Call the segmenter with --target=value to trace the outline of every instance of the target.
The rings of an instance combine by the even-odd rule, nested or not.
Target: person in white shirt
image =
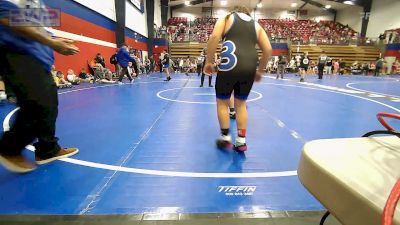
[[[67,80],[74,85],[79,85],[81,83],[81,79],[76,75],[75,75],[73,70],[72,69],[68,69],[67,72]]]
[[[187,76],[190,71],[191,64],[190,57],[189,55],[188,58],[185,60],[184,65],[183,64],[185,74],[186,74]]]
[[[135,71],[133,67],[133,63],[132,62],[128,62],[128,67],[127,67],[129,75],[132,77],[133,80],[133,77],[137,77],[137,73],[136,75]]]
[[[184,62],[182,58],[180,58],[179,61],[179,69],[181,73],[183,72],[183,68]]]
[[[289,67],[291,71],[291,72],[295,72],[296,68],[296,62],[294,57],[293,56],[289,63]]]

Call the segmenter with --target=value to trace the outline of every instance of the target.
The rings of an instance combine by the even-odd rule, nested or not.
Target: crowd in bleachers
[[[304,44],[308,43],[317,44],[349,44],[359,41],[359,34],[348,26],[336,22],[330,21],[298,20],[288,19],[260,19],[258,21],[264,28],[270,37],[272,42],[278,42],[279,40],[297,42]],[[188,21],[187,18],[181,17],[171,17],[168,22],[168,33],[171,37],[172,41],[179,42],[186,42],[190,41],[201,42],[207,42],[217,20],[216,18],[197,18],[193,21]],[[372,43],[372,40],[367,39],[362,42],[366,44]]]
[[[190,41],[203,42],[207,42],[210,34],[211,34],[217,19],[208,17],[204,18],[197,18],[193,21],[188,21],[187,18],[178,17],[174,17],[169,19],[168,24],[168,33],[173,41],[183,42]]]

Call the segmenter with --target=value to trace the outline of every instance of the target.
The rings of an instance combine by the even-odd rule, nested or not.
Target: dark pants
[[[202,72],[201,79],[201,86],[203,86],[205,77],[206,75],[203,73]],[[212,76],[208,76],[209,78],[209,86],[211,86],[212,80]]]
[[[127,67],[120,66],[119,77],[119,82],[122,82],[122,80],[124,77],[124,75],[127,75],[128,78],[131,82],[132,80],[133,79],[131,75],[129,74],[128,69]]]
[[[381,67],[376,67],[374,74],[374,76],[379,76],[380,75]]]
[[[202,67],[203,69],[202,65],[197,65],[197,73],[199,77],[202,72]]]
[[[36,148],[35,155],[41,158],[50,158],[57,154],[61,148],[58,144],[58,138],[55,137],[55,128],[58,111],[58,101],[57,88],[50,72],[46,70],[42,64],[34,58],[26,55],[6,53],[1,63],[6,68],[3,75],[4,80],[13,90],[17,98],[20,109],[17,113],[15,120],[9,131],[5,132],[0,141],[0,148],[1,154],[8,155],[20,155],[26,145],[31,144],[37,137],[39,141],[34,144]]]
[[[150,67],[150,73],[153,73],[155,69],[155,65],[153,64],[151,64]]]
[[[119,64],[114,64],[115,70],[115,74],[119,74],[119,68],[120,68]]]
[[[201,73],[202,73],[201,78],[201,86],[203,86],[205,77],[206,76],[204,72],[202,71],[205,66],[206,62],[206,60],[204,60],[200,69]],[[212,76],[209,76],[209,86],[211,86],[212,80]]]
[[[325,64],[318,64],[318,79],[322,79],[323,77],[323,71],[325,66],[323,65]]]
[[[283,80],[283,76],[285,72],[285,66],[287,65],[283,64],[278,64],[277,73],[276,79],[277,78],[278,80],[279,76],[280,74],[280,76]]]

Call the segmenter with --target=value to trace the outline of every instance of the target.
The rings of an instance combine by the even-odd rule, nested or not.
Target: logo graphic
[[[46,27],[53,27],[60,26],[60,19],[61,13],[60,9],[56,9],[34,8],[24,8],[22,9],[16,9],[10,10],[9,15],[9,20],[10,26],[25,26]]]
[[[218,187],[218,191],[219,193],[223,193],[227,196],[252,196],[256,190],[257,187],[255,186],[220,186]]]

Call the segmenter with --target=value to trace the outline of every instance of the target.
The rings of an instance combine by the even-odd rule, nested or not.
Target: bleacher
[[[349,27],[333,21],[322,21],[318,22],[311,20],[274,19],[259,19],[258,22],[266,31],[271,39],[285,39],[289,38],[292,42],[301,42],[302,44],[315,43],[319,44],[323,43],[334,44],[348,44],[353,40],[358,38],[358,34],[354,30]],[[216,18],[196,18],[192,23],[183,17],[171,17],[168,22],[168,32],[173,38],[173,42],[186,42],[190,41],[207,42],[217,20]]]
[[[200,56],[201,52],[203,49],[208,44],[204,43],[200,43],[195,42],[191,43],[172,43],[171,48],[171,58],[175,59],[190,56],[191,58],[195,58]],[[289,53],[287,44],[283,43],[272,43],[272,45],[274,49],[274,55],[281,55],[279,54],[288,55]],[[221,45],[218,46],[217,52],[219,55]],[[259,56],[261,56],[261,50],[257,49]]]
[[[192,58],[196,58],[200,56],[201,52],[206,45],[206,43],[172,43],[171,48],[171,53],[170,51],[171,57],[172,59],[180,58],[189,56]]]
[[[301,42],[302,44],[311,43],[309,42],[318,43],[344,44],[357,37],[357,33],[349,27],[333,21],[322,21],[318,22],[311,20],[303,20],[281,19],[259,19],[258,22],[265,30],[271,39],[280,38],[289,38],[293,42]]]
[[[277,38],[290,38],[293,43],[289,51],[292,56],[308,52],[311,60],[315,61],[324,50],[325,54],[334,59],[342,59],[348,66],[356,61],[360,63],[369,63],[375,61],[381,52],[374,46],[357,46],[349,45],[349,39],[356,37],[356,32],[351,28],[332,21],[320,21],[320,23],[310,20],[269,19],[260,19],[259,22],[264,28],[270,36]],[[178,58],[190,56],[194,58],[199,56],[206,43],[216,21],[216,18],[199,18],[194,21],[192,28],[193,34],[197,37],[193,39],[187,38],[179,38],[187,42],[182,42],[176,41],[171,46],[171,54],[172,58]],[[173,27],[181,23],[186,25],[190,23],[183,18],[171,18],[170,23]],[[301,40],[298,52],[297,50],[297,40]],[[309,45],[309,41],[313,41],[319,45]]]
[[[337,45],[320,45],[316,46],[310,45],[305,45],[297,46],[293,45],[291,49],[292,56],[295,56],[297,54],[303,54],[304,52],[308,52],[310,57],[313,61],[317,60],[324,50],[326,55],[334,59],[342,59],[348,66],[356,61],[360,63],[366,63],[375,62],[378,57],[379,57],[380,53],[376,47],[372,46],[359,46]],[[299,51],[297,53],[297,47],[299,47]]]
[[[317,46],[307,45],[299,46],[299,50],[297,53],[297,46],[293,46],[290,50],[292,56],[295,56],[297,54],[303,54],[304,52],[308,52],[311,60],[315,61],[322,53],[322,51],[325,51],[325,54],[334,59],[342,59],[348,66],[356,61],[360,63],[369,63],[375,61],[379,56],[380,52],[376,47],[372,46],[358,46],[336,45],[321,45]],[[178,58],[190,56],[190,57],[195,58],[199,56],[203,48],[206,47],[206,43],[173,43],[171,46],[171,58]],[[258,50],[260,55],[262,53]]]

